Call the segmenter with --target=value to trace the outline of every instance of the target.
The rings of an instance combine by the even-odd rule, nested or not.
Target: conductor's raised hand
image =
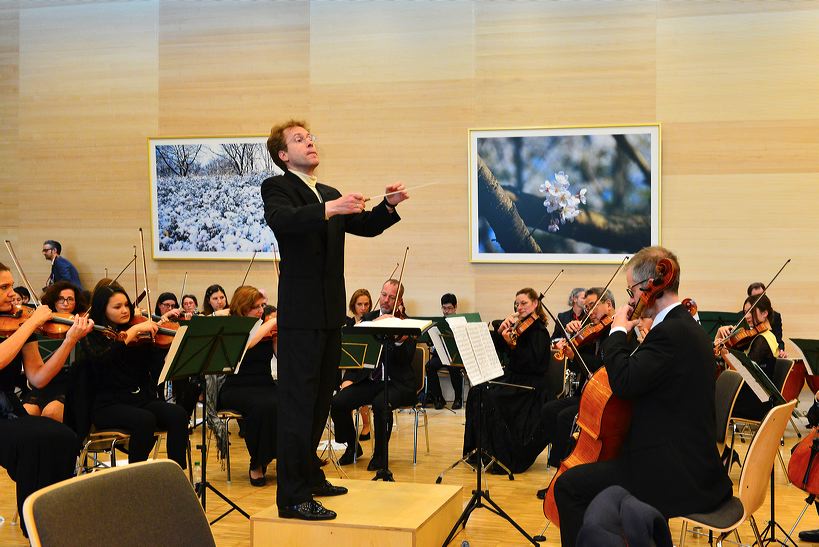
[[[326,202],[325,209],[325,213],[327,218],[337,215],[352,214],[356,214],[364,211],[365,205],[365,200],[363,195],[359,193],[350,193],[334,200]]]
[[[404,184],[400,182],[397,182],[387,186],[386,185],[385,194],[389,194],[384,198],[389,206],[394,207],[404,200],[409,199],[409,195]]]

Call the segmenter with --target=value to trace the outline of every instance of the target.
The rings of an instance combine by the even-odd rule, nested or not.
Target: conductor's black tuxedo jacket
[[[344,273],[344,255],[345,233],[368,237],[377,236],[401,219],[396,212],[390,213],[384,200],[370,211],[349,215],[337,215],[325,220],[325,206],[298,176],[288,171],[284,175],[267,178],[261,186],[265,220],[275,234],[281,258],[278,298],[278,323],[281,328],[320,329],[336,329],[344,325],[346,314],[346,299]],[[338,198],[342,195],[332,187],[317,182],[316,187],[324,203]]]

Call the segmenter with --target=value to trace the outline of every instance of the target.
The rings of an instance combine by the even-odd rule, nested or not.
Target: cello
[[[622,445],[630,427],[632,403],[613,395],[605,366],[601,366],[588,380],[581,395],[576,423],[579,429],[579,435],[572,451],[562,462],[549,484],[543,503],[544,516],[559,527],[559,515],[554,495],[554,486],[559,477],[569,469],[579,465],[614,459],[618,456]],[[642,289],[640,298],[635,308],[629,316],[630,320],[639,319],[645,310],[650,307],[675,278],[677,273],[672,262],[665,258],[659,261],[655,268],[654,277],[647,280],[648,286]]]

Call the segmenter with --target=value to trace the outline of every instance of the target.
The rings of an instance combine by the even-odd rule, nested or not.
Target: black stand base
[[[196,488],[197,496],[201,498],[203,509],[205,508],[205,490],[208,489],[214,493],[230,506],[228,510],[214,520],[208,523],[212,525],[226,516],[234,510],[238,512],[246,518],[249,519],[249,514],[242,509],[231,500],[223,494],[211,484],[207,482],[204,483],[199,483]]]
[[[782,545],[792,545],[796,547],[797,545],[791,537],[782,526],[777,523],[775,519],[775,475],[772,467],[770,482],[770,498],[771,502],[770,511],[770,519],[767,525],[759,536],[761,545],[777,544]],[[776,536],[777,529],[783,533],[783,539],[778,539]],[[771,537],[765,537],[769,535]]]
[[[494,456],[490,454],[484,449],[480,449],[481,457],[479,464],[484,472],[492,466],[493,464],[498,466],[505,471],[509,480],[515,480],[514,475],[507,467]],[[436,484],[441,484],[445,474],[456,467],[460,464],[464,464],[474,471],[477,469],[468,462],[473,456],[477,456],[479,448],[476,448],[471,451],[442,471],[436,479]],[[488,463],[484,465],[481,464],[485,459]]]
[[[534,545],[538,546],[539,544],[491,499],[488,490],[473,490],[472,495],[463,512],[453,527],[443,544],[445,546],[449,544],[458,531],[458,529],[462,524],[464,529],[471,514],[475,509],[484,508],[503,518],[513,525],[518,532]],[[488,505],[484,504],[482,500],[486,501]]]

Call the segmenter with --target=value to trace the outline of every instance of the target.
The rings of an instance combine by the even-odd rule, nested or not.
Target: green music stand
[[[803,339],[790,338],[791,342],[796,346],[801,355],[796,357],[803,360],[810,374],[806,378],[806,382],[814,394],[819,388],[819,340]]]
[[[166,358],[159,380],[160,384],[168,380],[199,376],[204,386],[204,376],[210,374],[231,374],[236,370],[244,355],[250,337],[260,323],[258,319],[247,317],[220,316],[216,317],[200,317],[194,316],[187,324],[179,328]],[[242,509],[207,481],[206,475],[207,447],[206,436],[207,420],[204,420],[202,426],[201,452],[202,470],[201,482],[198,486],[198,493],[204,511],[206,507],[206,491],[210,489],[231,507],[228,510],[209,524],[213,524],[235,510],[249,519],[249,514]],[[203,390],[203,405],[207,409],[207,390]]]
[[[739,312],[713,311],[698,311],[699,320],[703,328],[711,339],[715,338],[718,328],[725,325],[733,326],[739,321],[741,316]]]
[[[374,336],[352,333],[342,332],[340,369],[351,369],[374,368],[377,364],[381,353],[382,345]]]

